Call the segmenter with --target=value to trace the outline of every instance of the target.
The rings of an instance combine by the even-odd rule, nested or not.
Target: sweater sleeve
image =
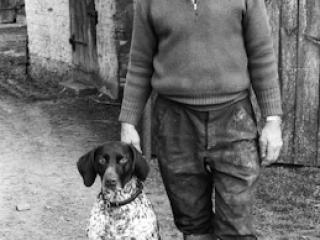
[[[263,116],[276,115],[282,115],[281,96],[278,75],[277,63],[273,47],[273,42],[266,8],[264,0],[246,0],[246,11],[244,19],[244,35],[248,60],[248,68],[253,89],[257,97],[257,100]]]
[[[126,122],[135,125],[137,124],[143,112],[146,103],[151,93],[151,79],[153,72],[153,57],[156,50],[157,43],[155,34],[152,27],[147,9],[148,9],[147,4],[150,0],[137,0],[133,24],[133,29],[128,71],[126,77],[126,82],[124,90],[124,94],[119,119],[122,122]]]

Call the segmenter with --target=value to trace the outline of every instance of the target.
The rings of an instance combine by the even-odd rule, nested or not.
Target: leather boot
[[[202,235],[184,235],[183,238],[185,240],[219,240],[215,238],[213,234],[204,234]]]

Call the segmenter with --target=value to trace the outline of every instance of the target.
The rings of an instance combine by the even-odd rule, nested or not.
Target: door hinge
[[[87,12],[88,16],[92,18],[94,18],[95,23],[97,26],[98,22],[98,12],[95,10],[89,9]]]
[[[76,44],[83,45],[83,46],[87,46],[88,44],[85,42],[78,40],[75,39],[75,34],[72,34],[70,40],[69,38],[69,42],[72,46],[72,50],[75,51],[76,49]]]

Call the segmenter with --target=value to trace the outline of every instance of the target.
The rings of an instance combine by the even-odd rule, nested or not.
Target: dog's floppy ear
[[[97,173],[94,168],[94,164],[93,166],[94,161],[95,149],[94,149],[84,155],[78,160],[77,165],[79,172],[81,175],[83,179],[85,186],[89,187],[94,183]]]
[[[140,180],[144,181],[146,178],[149,172],[149,166],[146,160],[138,150],[132,145],[130,145],[130,147],[132,154],[134,165],[134,173]]]

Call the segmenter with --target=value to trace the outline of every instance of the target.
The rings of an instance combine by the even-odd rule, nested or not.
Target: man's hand
[[[260,155],[262,159],[262,166],[267,166],[275,162],[279,156],[280,155],[280,151],[283,144],[282,138],[281,127],[281,120],[279,119],[280,120],[275,120],[267,121],[263,129],[259,140],[260,148]]]
[[[122,123],[121,126],[121,141],[128,144],[132,144],[138,151],[142,152],[141,150],[140,141],[140,137],[134,125],[127,123]]]

